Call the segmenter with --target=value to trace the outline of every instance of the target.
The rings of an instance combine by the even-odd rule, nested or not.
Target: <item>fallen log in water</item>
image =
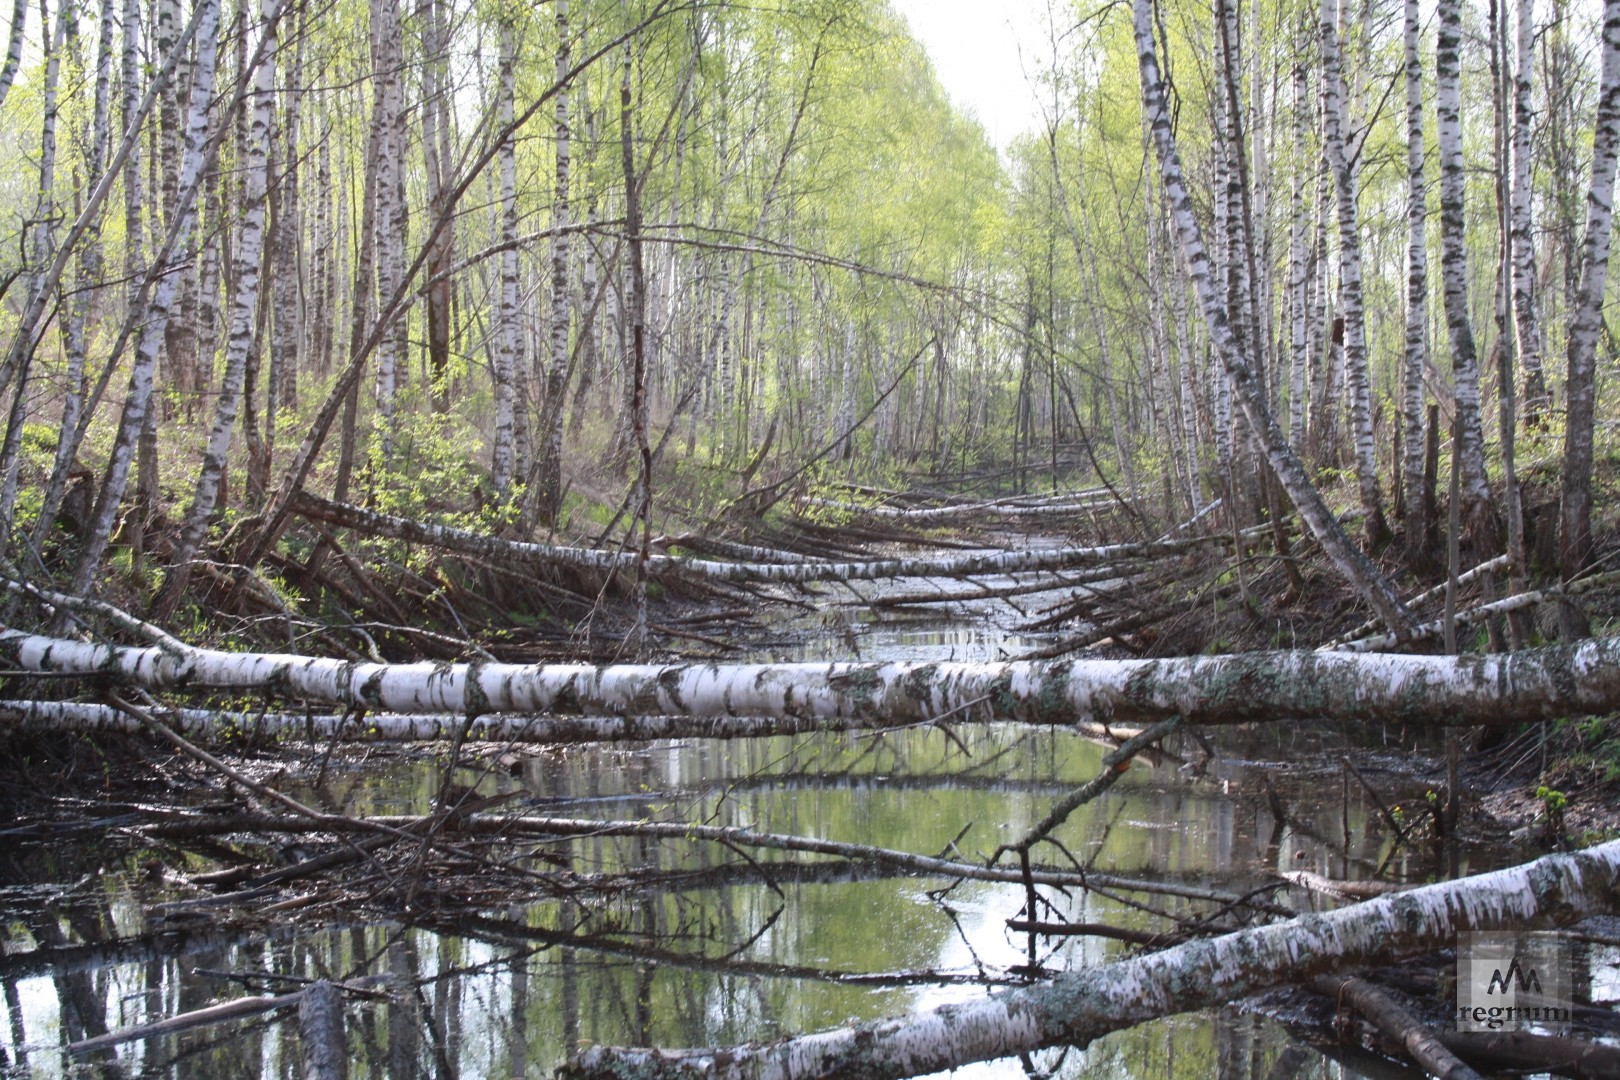
[[[1324,976],[1313,981],[1312,987],[1317,993],[1334,998],[1342,1007],[1347,1005],[1364,1016],[1430,1074],[1443,1080],[1483,1080],[1478,1073],[1460,1060],[1407,1008],[1390,993],[1364,979],[1354,977]]]
[[[245,712],[226,710],[154,707],[150,713],[182,735],[195,738],[230,737],[391,742],[426,742],[454,740],[464,729],[467,740],[550,745],[685,739],[748,739],[844,732],[885,731],[917,724],[897,724],[881,715],[835,716],[693,716],[689,715],[545,716],[503,713],[480,714],[469,724],[464,713],[376,713],[357,710],[346,713]],[[128,713],[101,703],[46,700],[0,700],[0,719],[32,730],[140,732],[146,725]],[[1138,734],[1135,728],[1055,720],[1051,724],[1077,735],[1111,744]],[[996,718],[984,710],[965,710],[939,722],[964,723]]]
[[[483,715],[505,713],[601,716],[772,717],[856,719],[896,726],[970,715],[1032,723],[1150,723],[1175,714],[1194,724],[1225,724],[1297,718],[1323,718],[1435,725],[1498,725],[1620,708],[1620,637],[1489,656],[1423,656],[1290,651],[1148,660],[1083,660],[1036,662],[848,663],[617,665],[522,665],[490,662],[389,664],[272,653],[233,653],[168,643],[142,648],[88,643],[0,629],[0,657],[19,672],[78,675],[155,690],[179,688],[261,692],[275,697],[408,714]]]
[[[1062,974],[1048,981],[903,1018],[891,1018],[763,1044],[683,1050],[591,1048],[558,1071],[565,1080],[692,1080],[803,1080],[825,1076],[909,1077],[1057,1045],[1084,1046],[1103,1035],[1159,1017],[1221,1004],[1269,988],[1337,969],[1443,946],[1460,931],[1541,928],[1620,908],[1620,840],[1570,855],[1552,855],[1522,866],[1394,894],[1349,907],[1192,942],[1152,954]]]
[[[864,580],[900,577],[950,577],[1092,566],[1128,558],[1150,558],[1175,555],[1203,546],[1232,544],[1231,535],[1165,541],[1026,551],[1005,551],[930,559],[882,559],[834,562],[806,558],[793,562],[725,562],[661,556],[649,557],[646,570],[653,576],[682,576],[710,581],[799,583]],[[529,566],[563,566],[604,571],[634,571],[639,557],[634,551],[586,549],[506,540],[448,526],[418,522],[300,493],[295,499],[295,509],[306,517],[366,533],[493,560]]]

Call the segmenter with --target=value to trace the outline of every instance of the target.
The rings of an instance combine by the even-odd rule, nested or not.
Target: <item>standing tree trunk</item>
[[[62,57],[70,27],[74,25],[74,4],[59,0],[55,30],[51,28],[45,4],[42,9],[45,64],[36,202],[28,232],[30,275],[29,296],[44,291],[54,255],[52,222],[57,218],[55,187],[58,112]],[[27,416],[29,377],[32,367],[32,349],[22,355],[15,376],[14,396],[0,452],[0,544],[9,540],[12,531],[21,455],[22,432]]]
[[[1209,263],[1184,181],[1155,55],[1151,0],[1135,0],[1135,30],[1141,73],[1143,105],[1159,160],[1160,173],[1191,280],[1205,317],[1212,344],[1236,396],[1282,486],[1310,530],[1340,572],[1398,637],[1405,637],[1415,622],[1383,575],[1349,539],[1312,484],[1267,405],[1260,386],[1232,334],[1225,311],[1209,280]]]
[[[645,648],[647,629],[647,566],[649,554],[652,462],[647,432],[647,393],[645,305],[646,289],[642,249],[640,187],[634,159],[632,72],[633,49],[628,39],[625,45],[620,92],[621,152],[625,189],[625,225],[628,268],[629,363],[631,402],[631,432],[637,454],[638,474],[634,495],[635,523],[640,525],[636,580],[636,618],[632,638],[638,654]]]
[[[1465,182],[1460,113],[1461,0],[1440,0],[1436,65],[1443,298],[1452,350],[1455,402],[1460,496],[1467,511],[1463,513],[1477,557],[1493,552],[1500,546],[1486,475],[1477,354],[1468,311],[1465,212]]]
[[[179,275],[163,274],[153,290],[137,348],[128,391],[113,446],[92,516],[87,537],[71,580],[70,592],[81,595],[87,593],[111,538],[119,508],[124,495],[137,440],[148,423],[157,358],[162,342]],[[171,209],[180,218],[171,233],[178,241],[183,241],[195,216],[196,177],[203,165],[209,104],[212,98],[217,57],[219,0],[198,0],[197,51],[188,106],[184,155],[181,160],[178,188],[182,205]]]
[[[1301,165],[1294,170],[1290,218],[1288,312],[1290,333],[1289,438],[1296,453],[1303,453],[1307,410],[1307,358],[1310,307],[1307,301],[1307,276],[1306,233],[1308,226],[1304,196],[1306,169]],[[1306,134],[1309,114],[1306,65],[1302,61],[1292,69],[1294,151],[1300,163],[1305,160]]]
[[[1427,195],[1424,143],[1422,69],[1419,49],[1421,26],[1417,0],[1405,0],[1405,83],[1407,110],[1408,234],[1405,333],[1402,372],[1402,428],[1403,526],[1407,562],[1415,566],[1426,558],[1428,527],[1424,496],[1423,383],[1427,360],[1427,253],[1425,227]]]
[[[509,499],[514,475],[521,475],[527,464],[521,449],[526,443],[527,419],[518,411],[523,400],[517,374],[523,370],[519,299],[519,265],[515,135],[504,139],[498,153],[501,210],[500,221],[499,299],[496,319],[493,364],[495,424],[491,442],[492,481],[497,499],[504,504]],[[502,24],[498,79],[498,119],[503,127],[510,127],[513,119],[516,52],[516,31],[509,20]]]
[[[1561,500],[1560,571],[1567,581],[1585,569],[1592,552],[1591,522],[1594,391],[1597,343],[1602,329],[1602,306],[1606,287],[1617,158],[1620,154],[1620,0],[1606,0],[1604,10],[1601,78],[1595,130],[1586,230],[1581,253],[1580,282],[1569,333],[1567,375],[1567,419]],[[1568,601],[1561,603],[1561,631],[1565,637],[1582,636],[1589,632],[1584,614]]]
[[[377,154],[367,163],[368,172],[374,172],[377,227],[373,236],[378,294],[385,298],[395,295],[403,278],[404,225],[405,219],[401,170],[403,163],[401,71],[403,48],[396,0],[371,0],[370,44],[374,89],[372,122],[379,136],[373,142]],[[397,392],[405,359],[403,314],[399,313],[395,327],[388,328],[377,347],[375,394],[379,432],[378,460],[385,473],[392,465],[395,445]]]
[[[569,245],[567,227],[569,223],[570,143],[569,93],[561,88],[555,96],[555,141],[554,184],[552,204],[550,353],[545,378],[535,496],[540,520],[549,526],[554,525],[562,504],[562,449],[565,417],[565,394],[568,371],[571,304],[569,284]],[[556,0],[556,24],[558,39],[555,67],[557,85],[563,85],[572,62],[568,20],[568,0]]]
[[[1344,325],[1344,362],[1348,390],[1358,490],[1364,515],[1364,541],[1370,550],[1381,546],[1388,540],[1389,530],[1384,517],[1377,475],[1376,446],[1372,424],[1370,379],[1367,355],[1357,181],[1346,147],[1347,111],[1345,107],[1336,0],[1322,0],[1320,19],[1320,40],[1323,62],[1324,149],[1335,183],[1340,245],[1340,307]]]
[[[1513,260],[1512,273],[1512,297],[1518,356],[1523,375],[1524,398],[1523,405],[1526,424],[1532,431],[1543,427],[1550,402],[1543,367],[1544,348],[1535,298],[1536,273],[1531,211],[1532,103],[1531,78],[1533,67],[1533,0],[1518,0],[1516,23],[1516,71],[1514,75],[1514,111],[1512,145],[1511,236]]]
[[[0,106],[4,103],[20,66],[23,49],[27,15],[28,0],[15,0],[9,36],[8,46],[3,68],[0,68]]]
[[[40,513],[32,532],[33,547],[41,550],[62,505],[77,446],[76,433],[85,402],[85,371],[88,347],[87,326],[104,267],[99,213],[88,220],[80,248],[73,298],[63,325],[64,350],[66,362],[64,401],[54,462]],[[110,136],[110,92],[114,23],[113,0],[101,0],[91,142],[86,158],[86,190],[95,190],[103,179]]]
[[[231,299],[230,325],[226,346],[226,364],[212,427],[199,472],[194,498],[162,589],[153,604],[153,619],[162,623],[173,613],[189,580],[192,560],[199,548],[216,505],[244,385],[249,353],[255,342],[268,187],[268,160],[275,99],[276,18],[281,0],[262,0],[265,40],[259,51],[260,60],[251,75],[252,95],[249,130],[244,149],[244,201],[233,252],[236,287]]]
[[[273,464],[279,409],[295,406],[299,363],[305,347],[302,262],[300,258],[301,172],[300,140],[303,96],[301,88],[307,9],[300,6],[298,31],[293,34],[296,44],[285,67],[285,110],[278,142],[279,164],[270,186],[270,235],[267,265],[272,267],[269,285],[273,327],[270,340],[270,373],[266,381],[264,436],[268,470]]]
[[[435,236],[423,271],[429,281],[425,291],[425,315],[429,376],[434,411],[444,416],[450,412],[451,302],[452,285],[449,270],[454,261],[455,229],[444,200],[450,187],[450,99],[448,21],[440,0],[422,0],[417,9],[423,41],[421,110],[424,166],[428,204],[433,219],[449,221]]]

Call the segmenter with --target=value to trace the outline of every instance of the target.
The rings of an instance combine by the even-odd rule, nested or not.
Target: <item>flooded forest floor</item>
[[[288,715],[285,703],[181,691],[160,704],[231,715],[208,739],[163,740],[133,722],[162,709],[86,680],[7,677],[4,698],[121,702],[133,731],[51,732],[36,720],[10,731],[0,774],[0,976],[8,1019],[0,1033],[0,1074],[10,1077],[309,1076],[308,987],[331,982],[341,991],[333,1038],[352,1077],[544,1076],[589,1045],[704,1047],[763,1040],[933,1007],[1143,951],[1610,839],[1620,833],[1620,741],[1608,717],[1462,731],[1453,775],[1444,736],[1428,729],[1290,718],[1280,723],[1184,729],[1117,764],[1109,756],[1132,731],[1010,724],[976,710],[929,724],[732,738],[634,738],[479,739],[450,727],[441,741],[393,741],[362,714],[342,718],[353,737],[315,737],[319,709]],[[646,580],[647,659],[767,664],[800,661],[998,661],[1024,658],[1170,656],[1313,647],[1359,633],[1355,604],[1310,554],[1278,557],[1271,535],[1219,535],[1219,513],[1175,536],[1139,536],[1106,495],[974,503],[860,490],[833,504],[803,503],[734,539],[713,534],[657,538],[662,555],[779,563],[953,558],[1136,542],[1088,567],[781,584],[660,573]],[[637,587],[630,572],[558,565],[545,573],[333,521],[336,511],[305,507],[312,555],[282,568],[289,583],[323,599],[325,618],[293,619],[284,600],[250,586],[216,625],[222,645],[378,659],[609,663],[636,659]],[[1244,1077],[1416,1075],[1399,1045],[1299,989],[1133,1027],[1088,1045],[967,1067],[964,1076]],[[1620,925],[1589,921],[1580,931],[1580,1033],[1601,1042],[1620,1035]],[[1051,807],[1101,774],[1118,780],[1050,828],[1034,848],[1042,885],[993,856],[1041,826]],[[1436,1014],[1455,958],[1437,954],[1381,973],[1381,981]]]

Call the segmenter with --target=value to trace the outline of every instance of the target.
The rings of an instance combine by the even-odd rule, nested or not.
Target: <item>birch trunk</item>
[[[15,0],[8,41],[8,47],[3,67],[0,67],[0,105],[3,105],[19,69],[22,55],[25,35],[28,5],[28,0]]]
[[[1190,943],[1135,958],[1067,972],[1047,981],[920,1013],[762,1044],[680,1051],[595,1047],[577,1056],[558,1072],[566,1080],[653,1080],[704,1077],[714,1080],[802,1080],[831,1076],[877,1078],[916,1076],[1056,1045],[1084,1047],[1101,1036],[1162,1016],[1225,1004],[1266,989],[1342,968],[1362,966],[1451,944],[1460,931],[1545,929],[1618,908],[1611,882],[1620,868],[1619,840],[1571,855],[1552,855],[1521,866],[1384,896],[1359,904]]]
[[[1224,310],[1210,284],[1207,258],[1182,175],[1156,61],[1150,0],[1135,0],[1136,40],[1139,54],[1144,112],[1147,116],[1160,163],[1160,170],[1189,274],[1203,310],[1214,349],[1242,407],[1276,475],[1309,529],[1346,580],[1358,591],[1394,633],[1403,634],[1414,622],[1387,580],[1353,544],[1317,492],[1265,402],[1263,392],[1231,332]]]
[[[162,589],[154,604],[154,618],[163,622],[173,612],[189,580],[191,567],[216,506],[242,394],[249,354],[254,345],[260,288],[260,273],[267,211],[269,143],[275,103],[276,22],[281,0],[262,0],[263,40],[258,51],[259,61],[252,73],[251,112],[243,162],[244,174],[243,207],[233,251],[236,287],[231,300],[230,326],[227,339],[225,371],[191,506]]]
[[[425,314],[428,375],[434,411],[444,416],[450,412],[450,388],[452,277],[449,271],[455,260],[455,228],[445,198],[451,185],[450,170],[450,121],[449,99],[453,91],[450,80],[448,21],[441,0],[421,0],[417,7],[417,18],[421,26],[423,54],[421,67],[422,93],[421,101],[422,143],[428,207],[434,219],[452,222],[438,231],[432,240],[424,271],[429,281],[425,289]]]
[[[516,427],[516,405],[521,395],[516,384],[517,373],[522,370],[519,311],[518,220],[516,200],[516,157],[515,136],[504,139],[498,153],[500,196],[500,237],[503,248],[499,264],[499,295],[492,362],[495,415],[491,444],[491,473],[497,499],[503,503],[510,498],[513,478],[526,468],[526,462],[516,453],[520,431]],[[516,31],[509,20],[502,23],[497,79],[497,120],[504,127],[510,127],[514,114],[516,46]]]
[[[1460,496],[1466,509],[1461,513],[1478,551],[1499,549],[1487,480],[1481,415],[1477,352],[1468,312],[1465,181],[1460,114],[1461,0],[1440,0],[1436,58],[1437,128],[1440,162],[1440,208],[1443,298],[1452,351],[1456,420]]]
[[[159,691],[179,687],[269,694],[278,698],[404,714],[549,714],[595,716],[814,718],[898,725],[930,723],[974,714],[1027,724],[1149,724],[1177,714],[1190,723],[1218,725],[1302,718],[1425,725],[1510,725],[1565,715],[1609,712],[1620,706],[1620,639],[1598,639],[1507,654],[1448,656],[1298,651],[1144,660],[1011,661],[1005,662],[613,665],[473,663],[374,663],[286,654],[232,653],[167,643],[147,648],[112,646],[2,630],[0,655],[21,671],[77,675]]]
[[[57,449],[39,516],[32,532],[33,547],[41,549],[54,526],[67,489],[67,479],[77,447],[75,435],[84,406],[84,376],[88,351],[87,328],[97,289],[101,282],[104,262],[99,214],[88,222],[81,240],[72,299],[63,330],[65,359],[63,412],[58,427]],[[112,0],[102,0],[99,24],[91,142],[86,157],[86,188],[94,191],[104,177],[111,132],[110,91],[115,19]]]
[[[29,293],[30,297],[42,291],[54,256],[52,223],[57,217],[55,185],[58,111],[62,57],[71,25],[76,30],[72,4],[59,1],[55,30],[50,29],[46,6],[42,5],[45,68],[41,98],[42,112],[37,187],[27,242],[31,268]],[[31,351],[23,356],[15,374],[14,396],[0,453],[0,541],[10,541],[15,509],[23,429],[26,421],[32,357]]]
[[[372,121],[378,133],[375,156],[367,165],[375,174],[375,202],[378,227],[374,235],[377,286],[380,296],[392,297],[403,283],[404,209],[400,170],[404,160],[400,129],[402,122],[401,67],[403,50],[396,0],[371,0],[371,52],[374,88]],[[403,313],[395,313],[397,328],[389,328],[378,342],[375,391],[379,433],[379,460],[385,470],[392,464],[396,426],[396,400],[404,356]]]
[[[1019,550],[931,559],[886,559],[851,562],[711,562],[666,556],[648,556],[648,572],[655,575],[696,576],[711,580],[796,582],[863,580],[896,577],[954,577],[975,574],[1028,572],[1098,565],[1124,559],[1165,557],[1198,547],[1233,543],[1229,534],[1150,543],[1131,543],[1072,548]],[[537,566],[569,566],[599,570],[627,570],[640,560],[640,554],[614,550],[585,549],[506,540],[444,525],[421,523],[327,500],[302,491],[295,498],[295,510],[309,518],[373,534],[481,557]]]
[[[647,629],[647,583],[649,556],[652,461],[647,431],[648,413],[648,380],[646,312],[647,288],[643,262],[642,223],[640,180],[635,167],[633,147],[634,114],[631,81],[633,51],[629,40],[625,41],[620,89],[621,160],[625,190],[625,218],[629,316],[630,426],[637,458],[637,479],[633,495],[634,511],[632,530],[640,523],[640,542],[636,550],[636,615],[631,639],[638,652],[645,648]]]
[[[126,202],[126,226],[134,232],[125,235],[126,265],[131,282],[129,311],[98,382],[79,406],[79,420],[65,444],[59,441],[55,467],[46,485],[48,513],[42,513],[39,528],[49,528],[95,408],[112,377],[116,359],[138,327],[154,275],[148,275],[139,255],[140,179],[137,163],[142,124],[161,93],[166,89],[178,66],[179,54],[196,37],[202,8],[195,9],[180,42],[180,48],[170,52],[142,95],[139,84],[130,85],[140,71],[138,5],[132,10],[126,7],[121,65],[126,87],[122,105],[124,131],[118,147],[80,209],[75,222],[58,245],[50,267],[29,298],[0,371],[0,391],[34,345],[33,334],[57,288],[72,253],[80,249],[80,242],[100,229],[100,212],[121,174],[126,195],[133,189],[138,197]],[[164,245],[162,259],[174,248],[172,236]]]
[[[1377,477],[1376,447],[1372,423],[1370,378],[1367,355],[1357,181],[1346,146],[1347,111],[1345,107],[1337,0],[1323,0],[1320,15],[1320,40],[1323,62],[1324,151],[1335,182],[1340,249],[1340,305],[1344,326],[1344,357],[1359,494],[1364,515],[1365,543],[1370,550],[1381,546],[1388,538]]]
[[[1531,209],[1532,191],[1532,89],[1534,21],[1532,0],[1518,0],[1516,22],[1516,70],[1514,74],[1514,113],[1512,143],[1511,227],[1513,260],[1512,273],[1513,310],[1519,360],[1523,375],[1525,425],[1533,430],[1543,427],[1550,402],[1543,367],[1543,343],[1535,296],[1536,271]]]
[[[536,473],[536,497],[541,521],[548,526],[554,525],[562,504],[562,451],[569,352],[569,332],[571,309],[569,282],[569,224],[570,140],[569,95],[564,88],[555,96],[555,151],[552,208],[550,350],[544,386],[544,398],[540,436],[541,446]],[[556,0],[557,50],[555,60],[556,84],[564,85],[571,61],[567,0]]]
[[[286,103],[278,152],[281,157],[271,182],[269,262],[274,267],[270,283],[273,328],[270,347],[270,375],[266,384],[265,437],[267,452],[273,461],[280,408],[296,405],[299,363],[308,339],[304,327],[302,249],[300,233],[302,172],[300,143],[303,99],[302,68],[307,26],[307,8],[299,7],[299,24],[293,34],[295,45],[286,68],[283,95]],[[205,363],[211,363],[211,355],[204,353]]]
[[[1288,303],[1290,338],[1289,439],[1297,454],[1304,451],[1306,407],[1308,329],[1310,321],[1310,309],[1307,300],[1307,284],[1305,182],[1306,171],[1302,166],[1295,169],[1291,198]],[[1296,155],[1302,163],[1305,159],[1308,101],[1306,65],[1298,62],[1292,72],[1294,145]]]
[[[111,454],[92,515],[89,531],[72,577],[71,592],[87,593],[110,539],[126,486],[137,440],[148,423],[157,358],[161,348],[178,275],[166,273],[154,287],[137,348],[128,391]],[[218,41],[218,0],[198,0],[196,33],[197,49],[187,113],[185,149],[180,166],[181,206],[174,211],[180,216],[170,236],[183,240],[195,216],[196,179],[205,155],[208,107],[212,98]]]
[[[1604,7],[1601,75],[1590,185],[1587,200],[1587,224],[1581,252],[1580,281],[1570,327],[1566,386],[1567,418],[1563,465],[1561,508],[1560,569],[1566,581],[1573,579],[1590,561],[1593,543],[1591,531],[1594,391],[1595,361],[1599,336],[1603,330],[1602,307],[1606,288],[1617,158],[1620,154],[1620,0],[1606,0]],[[1566,636],[1586,633],[1584,617],[1571,605],[1562,606],[1562,628]]]
[[[1407,115],[1408,231],[1405,331],[1402,373],[1402,470],[1404,499],[1403,530],[1408,562],[1415,565],[1426,555],[1428,526],[1425,513],[1423,448],[1423,381],[1427,363],[1428,281],[1426,235],[1427,186],[1425,172],[1422,71],[1419,47],[1421,24],[1417,0],[1405,0],[1404,48]]]

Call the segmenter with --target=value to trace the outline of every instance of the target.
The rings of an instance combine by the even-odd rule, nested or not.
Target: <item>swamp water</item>
[[[8,1018],[0,1033],[4,1076],[298,1077],[301,1069],[297,1024],[291,1011],[141,1040],[90,1057],[66,1058],[62,1043],[200,1008],[218,999],[295,990],[303,979],[366,980],[371,996],[348,997],[344,1012],[351,1078],[541,1077],[585,1044],[701,1046],[770,1038],[964,1000],[1016,982],[1034,966],[1050,972],[1126,955],[1133,946],[1094,937],[1036,939],[1007,928],[1025,906],[1022,885],[918,878],[812,855],[623,836],[535,841],[522,864],[559,882],[514,899],[509,888],[453,899],[484,908],[477,918],[440,918],[429,881],[408,920],[365,920],[336,905],[275,912],[158,907],[182,896],[139,853],[107,855],[105,826],[59,836],[0,841],[1,980]],[[502,747],[472,746],[459,779],[485,793],[521,789],[523,798],[500,809],[559,817],[700,822],[978,860],[1038,822],[1055,799],[1095,775],[1105,748],[1066,732],[964,722],[954,727],[800,738],[537,750],[493,768]],[[1036,854],[1050,864],[1076,859],[1095,871],[1243,893],[1293,869],[1365,878],[1390,854],[1387,836],[1361,791],[1335,764],[1274,773],[1302,827],[1276,837],[1252,759],[1321,761],[1333,737],[1278,724],[1238,739],[1222,732],[1223,756],[1208,762],[1190,739],[1181,748],[1189,760],[1141,757],[1114,788],[1073,815]],[[960,1069],[959,1077],[1243,1078],[1399,1075],[1380,1062],[1340,1063],[1303,1049],[1271,1022],[1230,1009],[1145,1024],[1078,1049]],[[792,653],[848,656],[852,639],[863,659],[996,659],[1025,647],[979,604],[944,621],[835,625],[811,616]],[[328,786],[351,813],[424,813],[442,777],[430,754],[358,753],[334,763]],[[1044,889],[1042,918],[1162,931],[1171,924],[1144,907],[1182,915],[1212,905],[1168,896]],[[279,782],[297,796],[321,752],[305,747]],[[1422,881],[1433,872],[1422,851],[1396,854],[1395,875]],[[1279,901],[1305,909],[1310,898],[1278,892]],[[1397,780],[1375,774],[1386,795]]]

